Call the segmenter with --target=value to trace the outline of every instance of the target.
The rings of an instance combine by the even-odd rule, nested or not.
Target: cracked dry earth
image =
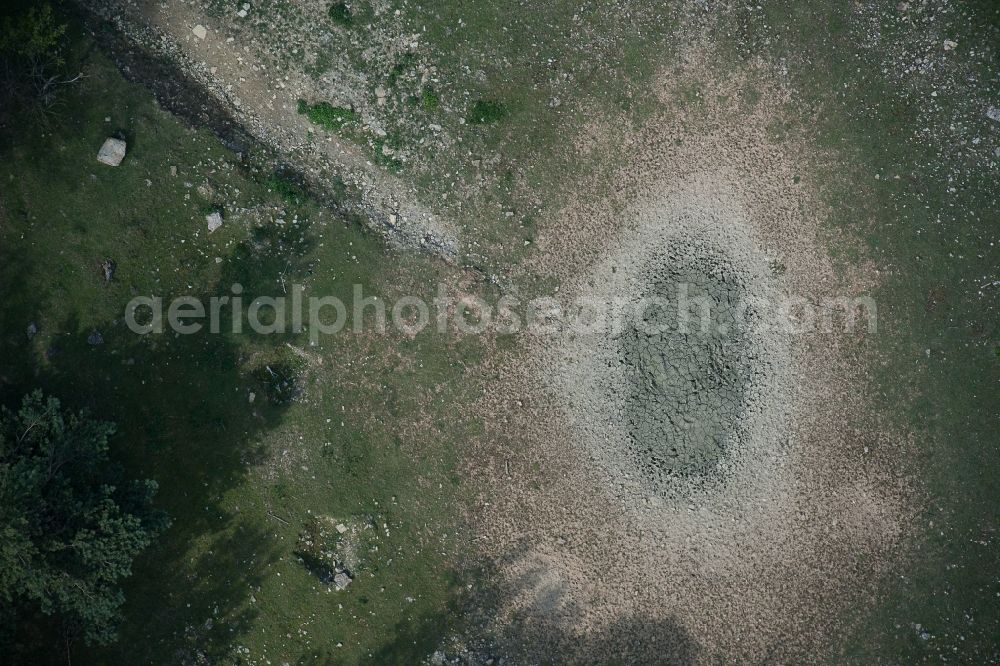
[[[640,148],[615,178],[616,193],[591,182],[579,190],[603,193],[568,207],[540,239],[536,269],[562,279],[563,332],[536,336],[524,363],[497,367],[504,379],[482,403],[484,419],[495,426],[476,452],[475,474],[487,489],[477,509],[486,550],[496,563],[495,612],[482,620],[527,662],[627,663],[822,662],[856,609],[871,601],[877,577],[904,552],[913,494],[899,464],[909,446],[905,437],[883,430],[866,408],[864,365],[857,351],[867,328],[814,325],[768,307],[791,295],[817,305],[837,295],[866,293],[878,276],[864,264],[838,276],[825,248],[850,241],[824,235],[822,207],[796,176],[817,160],[804,138],[776,146],[766,129],[788,98],[763,64],[715,83],[715,93],[764,86],[762,101],[707,108],[698,117],[664,116],[607,141]],[[661,325],[677,319],[678,286],[686,286],[689,299],[705,298],[713,307],[710,329],[704,334],[694,318],[686,334]],[[667,304],[601,327],[588,313],[599,303],[650,301],[659,295]],[[709,61],[704,49],[676,71],[663,73],[656,86],[665,99],[683,79],[707,80],[698,63]]]

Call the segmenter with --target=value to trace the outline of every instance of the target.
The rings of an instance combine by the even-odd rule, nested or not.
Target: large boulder
[[[213,232],[222,226],[223,220],[221,214],[218,212],[213,212],[206,216],[207,227],[209,232]]]
[[[98,161],[109,166],[117,167],[121,163],[126,153],[126,142],[118,138],[108,137],[101,147],[97,156]]]

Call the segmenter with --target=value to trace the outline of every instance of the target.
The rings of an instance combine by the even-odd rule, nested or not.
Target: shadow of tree
[[[421,663],[436,650],[449,627],[452,613],[447,614],[418,617],[406,622],[397,623],[394,627],[392,641],[373,654],[368,663],[390,666],[405,666]]]
[[[571,664],[612,666],[638,664],[681,666],[694,663],[699,655],[699,646],[682,625],[666,613],[646,616],[623,613],[612,622],[590,630],[579,629],[573,622],[582,616],[582,609],[569,596],[567,587],[551,580],[545,566],[530,559],[530,543],[521,543],[510,549],[502,559],[478,561],[464,572],[464,579],[477,581],[478,591],[463,600],[455,617],[459,628],[454,635],[458,639],[451,649],[446,642],[421,654],[424,662],[476,666],[488,663],[523,664]],[[399,639],[385,651],[390,655],[412,641],[419,627],[415,622],[411,631],[400,627]],[[519,564],[519,576],[514,580],[501,572],[513,563]],[[521,612],[504,613],[513,607],[521,608]],[[384,663],[416,663],[412,660]]]
[[[256,612],[248,600],[260,581],[260,572],[277,557],[262,527],[226,510],[224,495],[243,482],[249,470],[268,456],[260,436],[280,423],[291,402],[287,393],[274,390],[272,376],[262,372],[255,354],[281,354],[286,336],[236,337],[219,334],[176,335],[170,332],[140,336],[130,331],[121,319],[86,329],[72,312],[47,338],[45,348],[16,331],[39,307],[14,263],[1,269],[7,286],[0,310],[3,335],[0,354],[17,361],[5,366],[0,400],[16,402],[25,391],[37,388],[61,398],[67,407],[88,409],[94,417],[115,422],[119,428],[112,442],[112,455],[123,462],[130,476],[154,479],[160,485],[155,504],[167,511],[173,524],[137,561],[126,585],[126,605],[119,644],[104,649],[73,645],[72,661],[104,663],[217,663],[249,628]],[[247,303],[258,294],[274,294],[270,281],[263,278],[278,269],[273,256],[288,246],[270,237],[248,241],[253,247],[239,250],[235,268],[209,294],[227,294],[228,280],[248,282]],[[64,663],[67,656],[62,641],[21,640],[30,653],[12,658],[15,663]],[[280,269],[293,276],[299,268],[282,258]],[[295,366],[289,365],[280,380],[294,381]]]

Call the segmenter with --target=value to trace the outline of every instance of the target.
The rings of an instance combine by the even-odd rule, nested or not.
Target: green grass
[[[508,107],[502,102],[495,100],[478,100],[471,107],[466,121],[472,124],[491,124],[496,123],[505,118],[509,113]]]
[[[307,334],[134,335],[122,323],[125,304],[136,294],[212,296],[230,294],[233,282],[243,284],[246,302],[258,295],[282,295],[284,286],[299,281],[311,293],[350,298],[352,283],[386,299],[399,292],[433,295],[441,268],[416,255],[393,256],[367,231],[319,206],[262,155],[244,163],[207,132],[192,130],[159,108],[144,89],[130,84],[83,39],[74,53],[88,77],[65,98],[64,110],[48,129],[18,118],[0,145],[0,241],[6,252],[0,271],[5,296],[0,306],[1,401],[14,402],[29,388],[40,387],[120,425],[113,450],[133,474],[158,480],[158,503],[172,516],[173,526],[138,562],[129,583],[120,643],[102,651],[74,645],[73,663],[258,662],[413,663],[432,651],[448,623],[458,586],[451,565],[463,542],[454,533],[456,499],[465,489],[453,482],[454,446],[476,423],[443,418],[475,391],[468,346],[427,332],[415,338],[332,336],[311,347]],[[355,582],[344,592],[329,592],[297,554],[299,535],[318,515],[374,523]],[[105,136],[121,130],[129,141],[128,155],[118,169],[96,163],[95,155]],[[31,663],[66,663],[62,642],[37,640],[27,651]],[[203,211],[219,205],[227,211],[223,227],[208,236]],[[106,257],[117,261],[117,275],[105,284],[99,266]],[[427,427],[408,427],[417,411],[432,416]],[[96,328],[106,344],[91,347],[85,339]],[[40,332],[29,341],[25,330],[34,321]]]
[[[343,107],[337,107],[325,102],[310,104],[300,98],[297,105],[298,113],[305,116],[313,123],[329,131],[336,131],[348,124],[356,122],[359,118],[358,114],[352,109]]]

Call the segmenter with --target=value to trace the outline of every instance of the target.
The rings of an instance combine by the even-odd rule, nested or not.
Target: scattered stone
[[[213,232],[222,226],[223,220],[221,214],[218,212],[214,212],[206,216],[207,227],[209,232]]]
[[[204,40],[207,36],[207,28],[201,24],[197,24],[192,30],[193,34],[199,39]]]
[[[98,152],[97,160],[105,165],[116,167],[121,163],[126,153],[126,142],[118,138],[108,137]]]
[[[176,177],[178,173],[178,170],[176,166],[171,166],[170,168],[170,172],[171,176]]]
[[[110,259],[106,259],[102,264],[102,268],[104,276],[106,282],[110,282],[113,278],[117,267],[115,262]]]
[[[254,392],[249,392],[248,398],[248,402],[251,404],[255,401],[255,397],[256,397]]]
[[[87,339],[88,344],[95,346],[104,344],[104,339],[100,332],[95,329],[95,330],[91,332]]]
[[[352,582],[352,578],[345,572],[339,572],[334,577],[334,584],[337,590],[342,590],[347,588]]]
[[[38,328],[35,322],[30,322],[27,327],[26,331],[27,337],[29,341],[33,339],[38,332]]]
[[[996,107],[990,106],[986,112],[986,116],[993,121],[1000,122],[1000,107]]]
[[[950,40],[945,39],[943,43],[943,47],[945,51],[950,51],[957,47],[957,42]]]
[[[347,532],[348,530],[347,526],[342,523],[338,523],[335,527],[338,532],[338,533],[343,534]]]

